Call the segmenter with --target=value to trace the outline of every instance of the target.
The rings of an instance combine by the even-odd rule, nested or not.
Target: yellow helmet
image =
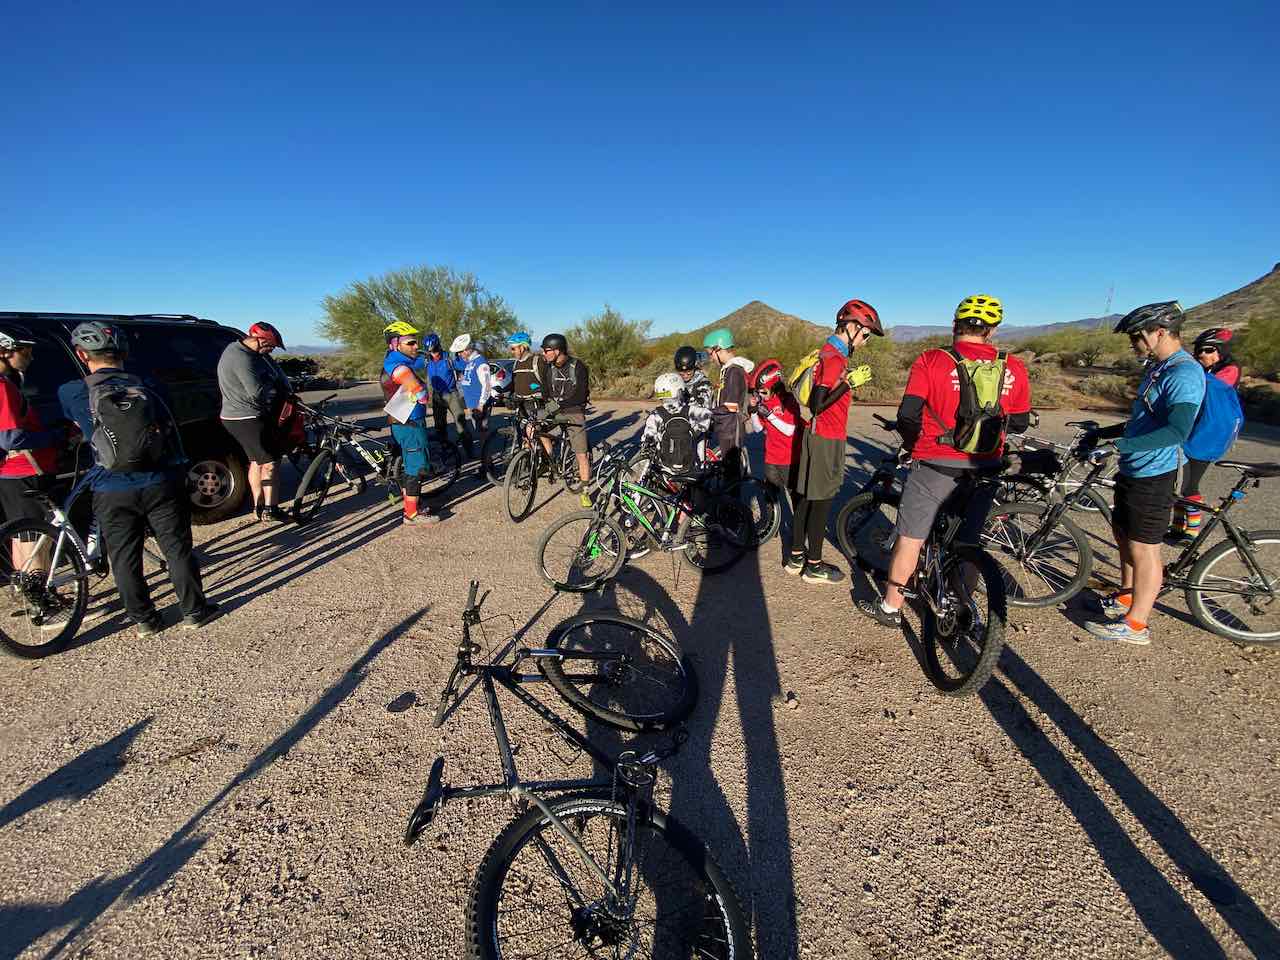
[[[955,321],[966,321],[987,326],[996,326],[1003,320],[1003,308],[1000,300],[985,294],[978,294],[967,297],[957,306],[954,316]]]
[[[419,331],[406,322],[400,321],[395,321],[384,327],[384,335],[389,344],[391,340],[403,336],[417,335]]]

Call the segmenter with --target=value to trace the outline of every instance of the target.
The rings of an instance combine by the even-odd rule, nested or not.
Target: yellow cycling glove
[[[869,382],[872,378],[872,372],[870,366],[863,364],[849,371],[846,375],[846,380],[851,388],[857,388]]]

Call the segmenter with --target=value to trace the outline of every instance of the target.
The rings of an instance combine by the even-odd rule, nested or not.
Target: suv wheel
[[[241,509],[247,490],[247,470],[243,459],[237,451],[225,451],[219,454],[206,453],[195,457],[187,472],[187,484],[192,510],[192,523],[196,525],[214,524],[237,514]]]

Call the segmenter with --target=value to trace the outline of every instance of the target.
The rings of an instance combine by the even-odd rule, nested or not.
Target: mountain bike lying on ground
[[[581,592],[593,590],[615,577],[628,559],[638,559],[652,550],[676,553],[690,566],[705,574],[716,574],[731,568],[754,542],[750,512],[731,494],[710,492],[706,486],[712,473],[666,475],[649,487],[629,480],[627,452],[616,447],[599,460],[592,486],[593,508],[563,515],[548,527],[537,544],[534,563],[542,579],[560,591]]]
[[[299,405],[323,427],[316,436],[314,457],[300,480],[291,511],[294,521],[303,522],[313,519],[325,500],[336,475],[349,488],[354,487],[358,495],[364,492],[369,481],[388,487],[388,498],[393,504],[400,498],[404,481],[403,462],[399,446],[391,438],[379,438],[350,422],[331,416],[305,404]],[[429,439],[429,475],[422,481],[420,497],[427,498],[442,495],[461,475],[461,457],[456,443],[442,443],[433,437]]]
[[[570,446],[566,425],[555,422],[551,415],[544,415],[523,419],[517,416],[516,421],[522,436],[525,426],[532,428],[532,435],[508,461],[504,478],[504,495],[507,511],[512,520],[520,522],[528,515],[535,498],[540,477],[546,477],[553,482],[562,482],[570,492],[577,493],[583,489],[576,456]],[[553,435],[550,454],[544,449],[541,438]]]
[[[966,471],[953,495],[944,503],[924,545],[916,571],[903,595],[909,600],[919,601],[923,627],[921,640],[927,677],[942,693],[959,696],[975,692],[987,682],[1003,649],[1007,613],[1004,581],[997,564],[981,547],[956,540],[965,520],[965,507],[983,485],[994,486],[999,478],[984,471]],[[837,542],[847,558],[878,578],[887,575],[901,493],[898,471],[906,462],[900,452],[887,455],[864,487],[844,505],[836,519]],[[885,429],[896,431],[896,423],[875,415]]]
[[[410,816],[404,842],[412,844],[451,800],[506,796],[519,814],[488,849],[474,881],[467,910],[467,957],[485,959],[578,956],[749,959],[751,947],[746,920],[732,885],[695,835],[652,804],[658,764],[678,751],[686,735],[679,729],[666,747],[610,757],[548,707],[522,689],[523,684],[545,679],[580,713],[625,730],[663,730],[688,715],[696,698],[694,675],[669,639],[642,623],[610,611],[582,614],[556,627],[543,649],[516,648],[508,662],[476,664],[480,646],[470,637],[473,625],[483,630],[477,581],[471,583],[456,662],[440,699],[434,725],[440,727],[459,699],[458,686],[465,677],[477,677],[486,701],[503,771],[503,783],[453,787],[443,782],[444,757],[432,762],[424,796]],[[520,779],[496,689],[501,686],[534,712],[570,745],[590,755],[604,773],[594,778],[525,782]],[[537,665],[539,674],[520,672],[529,660]]]
[[[1280,645],[1280,530],[1244,531],[1227,518],[1231,510],[1245,498],[1248,486],[1259,487],[1262,479],[1280,476],[1280,464],[1221,460],[1215,465],[1240,472],[1240,479],[1215,507],[1178,497],[1175,501],[1210,515],[1195,538],[1179,551],[1177,558],[1165,567],[1161,594],[1182,588],[1190,612],[1205,629],[1242,643]],[[1012,605],[1049,606],[1067,601],[1081,591],[1092,574],[1093,554],[1088,538],[1067,515],[1076,499],[1087,495],[1113,467],[1109,450],[1082,451],[1077,447],[1073,454],[1091,467],[1078,489],[1048,504],[1020,504],[993,508],[983,532],[982,543],[1001,565]],[[1228,538],[1207,549],[1209,535],[1220,525]]]

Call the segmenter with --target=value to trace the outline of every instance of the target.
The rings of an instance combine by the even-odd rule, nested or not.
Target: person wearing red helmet
[[[873,336],[883,336],[884,332],[877,311],[864,301],[854,299],[846,302],[836,313],[835,331],[821,347],[813,374],[809,405],[813,417],[803,434],[795,469],[795,490],[791,547],[785,566],[787,572],[801,575],[806,582],[832,584],[840,582],[844,576],[837,568],[821,561],[827,521],[833,499],[843,483],[848,416],[852,389],[865,383],[871,378],[868,366],[849,370],[850,356]]]
[[[767,359],[755,368],[752,375],[752,424],[755,431],[764,431],[765,482],[772,487],[778,500],[787,499],[789,503],[794,500],[796,481],[795,475],[804,434],[803,430],[804,422],[799,402],[788,389],[781,363],[775,359]]]
[[[277,421],[280,408],[291,392],[290,384],[280,369],[270,358],[271,351],[285,348],[280,333],[272,324],[263,322],[251,326],[246,337],[228,345],[221,356],[218,365],[219,388],[222,396],[221,419],[223,426],[240,445],[249,460],[248,477],[256,516],[259,521],[266,519],[282,522],[288,517],[277,505],[278,491],[274,482],[279,463],[277,443]]]

